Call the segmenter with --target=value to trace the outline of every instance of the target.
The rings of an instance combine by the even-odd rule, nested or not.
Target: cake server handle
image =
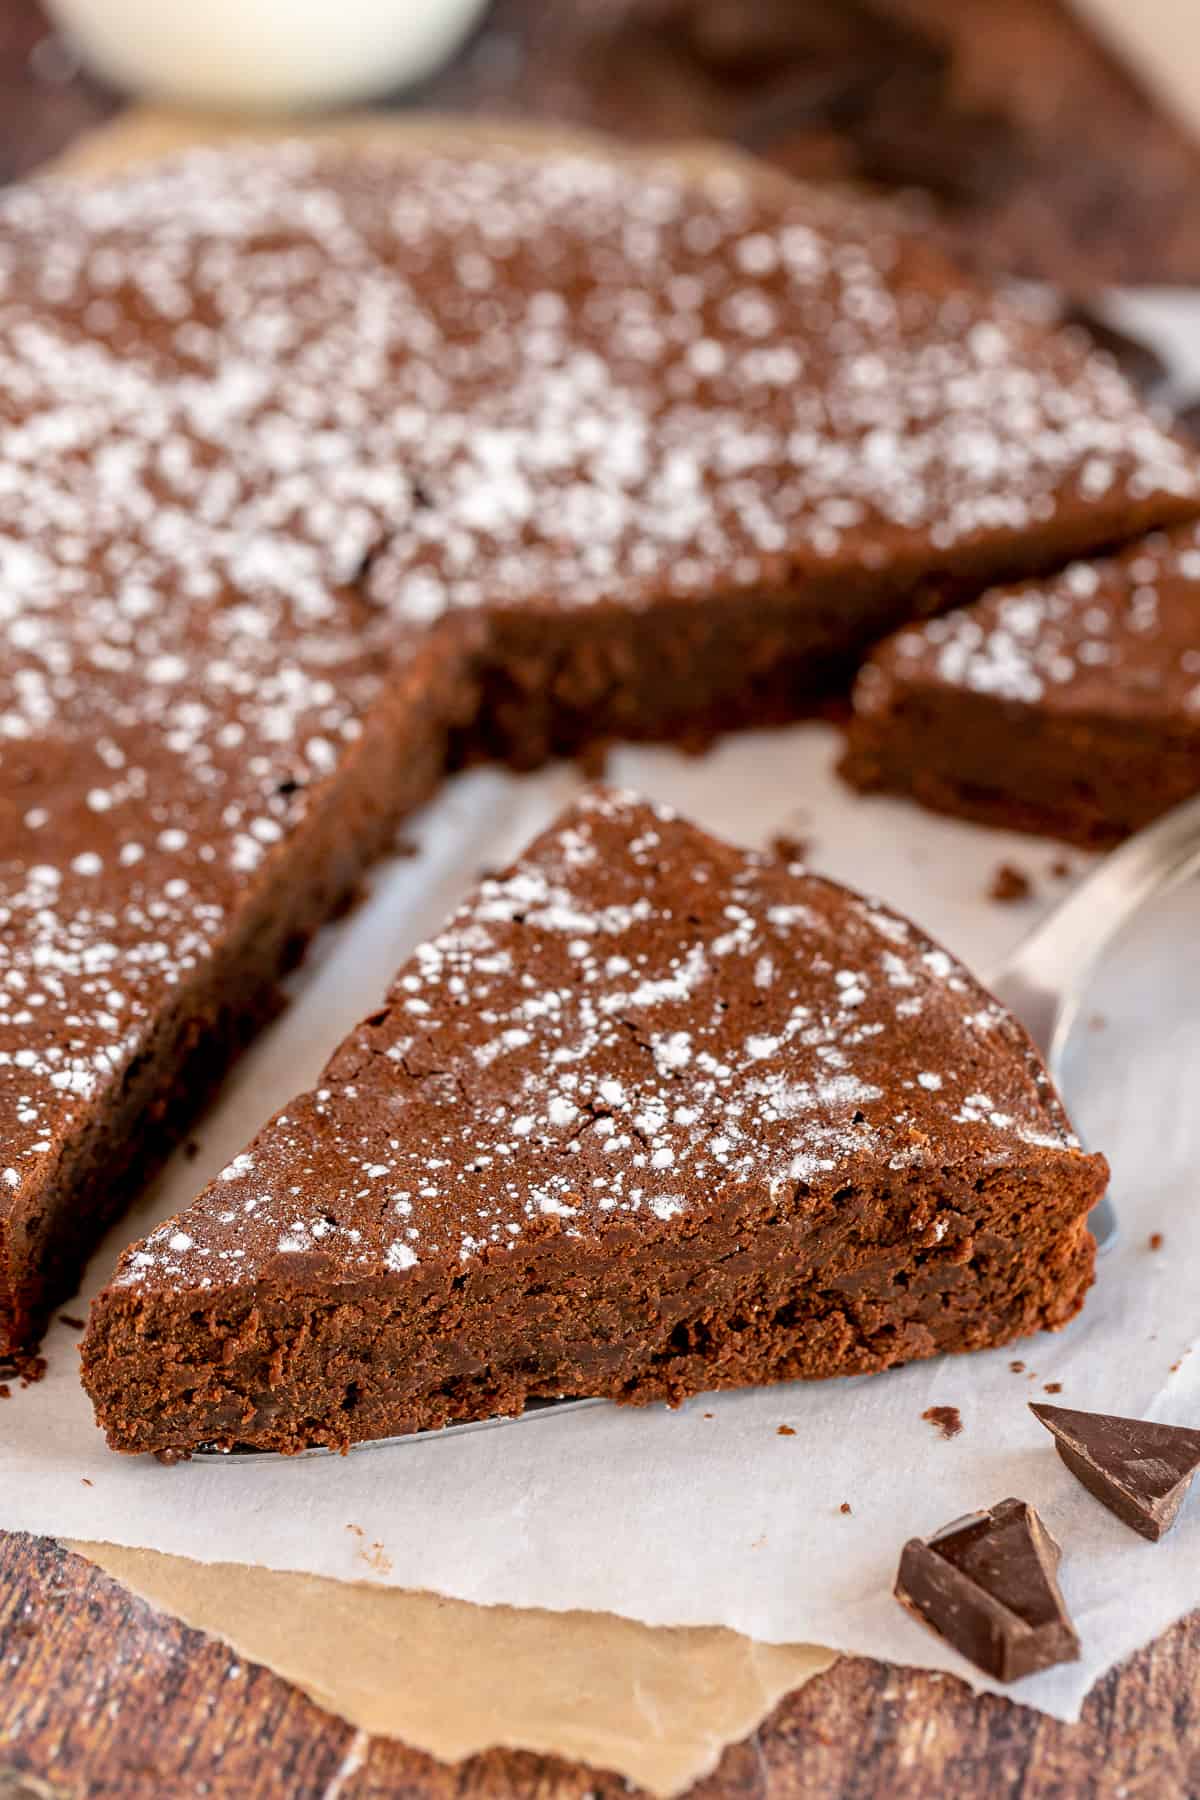
[[[1199,795],[1173,808],[1106,857],[1019,946],[986,983],[995,995],[1022,1022],[1045,1057],[1053,1080],[1060,1084],[1067,1045],[1097,963],[1116,935],[1145,905],[1200,869],[1200,799]],[[1116,1215],[1108,1195],[1092,1212],[1091,1226],[1100,1248],[1106,1247],[1116,1232]]]

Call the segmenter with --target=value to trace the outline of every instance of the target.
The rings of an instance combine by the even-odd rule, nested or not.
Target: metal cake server
[[[1104,950],[1141,907],[1200,869],[1200,799],[1199,795],[1172,810],[1101,861],[984,982],[998,1000],[1020,1020],[1043,1055],[1057,1087],[1062,1085],[1063,1059],[1089,983]],[[353,1452],[530,1422],[547,1416],[609,1403],[599,1399],[546,1399],[531,1402],[522,1414],[477,1420],[351,1445]],[[1117,1234],[1117,1214],[1109,1195],[1092,1212],[1090,1223],[1100,1251],[1111,1247]],[[198,1460],[237,1462],[279,1460],[279,1453],[247,1449],[195,1451]],[[297,1453],[304,1457],[335,1454],[319,1447]]]
[[[1043,1055],[1056,1086],[1062,1088],[1067,1048],[1091,979],[1100,960],[1116,936],[1142,907],[1200,869],[1200,799],[1200,795],[1179,805],[1114,850],[1054,909],[984,983],[1022,1023]],[[1092,1212],[1090,1223],[1100,1251],[1111,1247],[1117,1233],[1117,1215],[1110,1196],[1106,1196]]]

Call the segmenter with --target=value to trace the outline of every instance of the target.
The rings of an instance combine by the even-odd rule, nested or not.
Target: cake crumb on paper
[[[393,1560],[386,1552],[382,1541],[376,1539],[367,1548],[361,1548],[356,1554],[368,1567],[381,1576],[386,1576],[393,1571]]]
[[[945,1441],[957,1436],[963,1430],[963,1422],[958,1408],[951,1406],[931,1406],[922,1413],[922,1419],[932,1424]]]
[[[575,758],[576,765],[585,779],[591,782],[600,782],[606,779],[612,746],[611,741],[606,739],[597,739],[586,745],[578,752]]]
[[[988,889],[988,898],[997,903],[1010,904],[1022,902],[1030,898],[1034,891],[1032,881],[1027,873],[1012,863],[1002,862],[995,868]]]
[[[769,852],[779,860],[789,863],[807,863],[812,853],[812,840],[784,832],[773,834],[769,841]]]

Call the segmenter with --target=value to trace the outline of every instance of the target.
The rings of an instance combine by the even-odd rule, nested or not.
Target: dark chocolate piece
[[[1072,564],[1051,579],[994,589],[969,606],[909,628],[877,647],[859,672],[842,773],[860,789],[905,792],[929,807],[1017,830],[1037,831],[1088,847],[1109,846],[1200,790],[1200,528],[1188,525],[1131,544],[1113,557]]]
[[[1147,1539],[1157,1541],[1172,1527],[1200,1463],[1200,1430],[1031,1402],[1030,1410],[1053,1435],[1059,1456],[1082,1484],[1121,1521]]]
[[[899,1602],[981,1670],[1007,1683],[1079,1656],[1079,1642],[1055,1578],[1061,1550],[1029,1503],[1010,1498],[979,1514],[950,1524],[928,1540],[910,1539],[902,1554],[895,1590]]]
[[[1029,1039],[953,958],[888,909],[768,855],[742,852],[661,809],[603,790],[586,795],[509,870],[484,883],[398,973],[384,1002],[336,1051],[314,1090],[289,1103],[190,1207],[126,1252],[115,1279],[92,1306],[82,1374],[113,1448],[185,1452],[207,1442],[297,1451],[520,1410],[531,1399],[564,1395],[676,1401],[706,1389],[870,1372],[942,1353],[983,1348],[1068,1321],[1082,1302],[1093,1271],[1087,1212],[1105,1189],[1105,1162],[1080,1150]]]

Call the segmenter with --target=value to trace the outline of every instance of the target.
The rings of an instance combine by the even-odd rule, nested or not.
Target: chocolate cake
[[[905,792],[929,806],[989,823],[1042,833],[1085,846],[1109,846],[1200,789],[1200,530],[1191,526],[1147,538],[1107,560],[1076,563],[1054,578],[991,591],[973,605],[898,633],[869,659],[858,677],[843,773],[859,788]]]
[[[125,1253],[114,1281],[94,1303],[83,1347],[83,1378],[113,1448],[173,1453],[242,1443],[290,1452],[520,1410],[529,1400],[565,1394],[676,1402],[705,1388],[866,1373],[942,1352],[975,1350],[1069,1320],[1093,1273],[1087,1214],[1105,1189],[1105,1161],[1080,1150],[1030,1040],[959,964],[891,910],[769,855],[742,852],[631,796],[594,789],[499,877],[488,879],[399,971],[382,1005],[335,1050],[315,1089],[286,1106],[188,1209]]]
[[[136,1176],[174,1134],[236,1045],[275,1005],[277,976],[449,760],[487,753],[527,766],[600,737],[677,737],[794,715],[843,676],[870,641],[920,611],[1200,509],[1193,458],[1147,416],[1109,363],[991,295],[877,209],[742,172],[591,156],[376,155],[290,147],[196,155],[104,185],[43,182],[0,197],[0,908],[0,1138],[0,1352],[29,1345]]]

